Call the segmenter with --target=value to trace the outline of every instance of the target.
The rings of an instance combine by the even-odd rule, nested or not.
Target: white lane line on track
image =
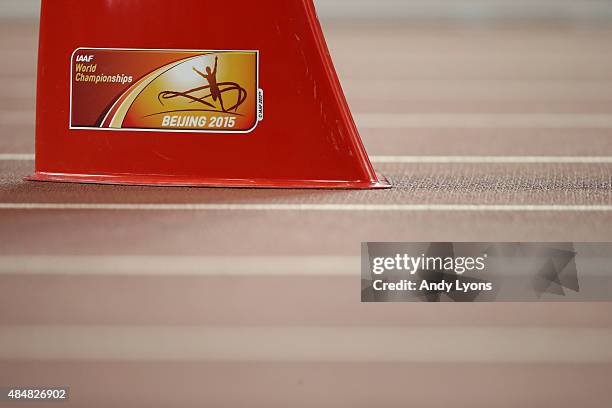
[[[0,154],[0,160],[3,161],[31,161],[35,160],[35,155],[33,154],[26,154],[28,153],[20,154],[14,154],[7,153],[3,154]]]
[[[104,210],[109,211],[113,210],[134,211],[331,211],[369,211],[392,212],[451,212],[455,211],[464,212],[599,212],[612,211],[612,205],[528,205],[510,204],[506,205],[462,204],[218,204],[117,204],[55,203],[0,203],[0,210]]]
[[[462,128],[473,129],[497,129],[504,128],[527,129],[540,129],[544,128],[557,129],[612,129],[612,115],[608,114],[443,114],[363,113],[355,114],[355,119],[359,127],[371,129],[422,129],[427,128],[458,129]]]
[[[262,328],[242,327],[212,328],[202,327],[64,326],[3,326],[0,332],[0,359],[13,361],[28,360],[127,361],[239,361],[301,362],[314,361],[343,362],[432,362],[489,363],[496,362],[513,363],[558,362],[571,363],[612,363],[612,329],[557,328],[399,328],[381,327],[377,328],[269,327]]]
[[[612,156],[370,156],[372,163],[379,164],[391,164],[395,163],[402,164],[482,164],[607,164],[612,163]]]
[[[56,255],[52,256],[42,255],[0,255],[0,276],[60,276],[84,277],[91,276],[118,277],[272,277],[342,277],[359,278],[361,271],[361,259],[358,255],[353,257],[347,256],[186,256],[178,255],[170,256],[148,255],[100,255],[96,256],[80,255]],[[586,255],[590,264],[602,265],[601,268],[581,272],[583,277],[590,276],[612,278],[606,268],[612,257],[603,256]],[[529,270],[511,270],[512,276],[529,274]],[[423,251],[428,246],[424,244]]]
[[[370,157],[372,163],[379,164],[391,164],[395,163],[402,164],[454,164],[452,163],[461,164],[607,164],[612,163],[612,156],[438,156],[376,155]],[[33,161],[35,158],[35,154],[0,154],[0,161]]]
[[[0,256],[0,275],[12,275],[107,276],[239,276],[243,277],[252,276],[258,277],[265,276],[347,276],[356,277],[360,275],[361,261],[360,257],[319,256],[271,257],[267,256],[251,257],[173,256]]]

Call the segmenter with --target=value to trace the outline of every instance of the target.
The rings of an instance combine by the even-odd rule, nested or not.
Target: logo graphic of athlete
[[[206,66],[206,74],[202,73],[197,68],[193,67],[193,70],[203,78],[208,81],[210,86],[210,90],[213,101],[219,100],[221,107],[223,112],[227,112],[224,106],[223,99],[217,80],[218,58],[219,57],[215,57],[215,62],[214,69],[211,70],[211,67]]]
[[[247,100],[247,91],[238,84],[234,82],[218,82],[219,57],[216,55],[215,60],[214,67],[206,66],[205,72],[202,72],[195,67],[191,67],[195,73],[205,80],[205,85],[184,91],[184,92],[169,90],[161,92],[158,96],[159,102],[163,105],[165,100],[178,99],[183,99],[190,103],[197,103],[204,106],[204,111],[227,113],[233,112],[240,115],[237,110]],[[231,106],[226,107],[224,99],[224,95],[229,98]],[[221,109],[216,106],[217,101],[220,105]],[[212,102],[208,98],[212,98]]]

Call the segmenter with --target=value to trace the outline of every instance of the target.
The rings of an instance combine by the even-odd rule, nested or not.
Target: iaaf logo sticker
[[[233,133],[248,133],[255,129],[259,121],[263,120],[263,92],[259,87],[259,53],[255,51],[203,51],[79,48],[73,54],[71,62],[71,106],[70,129],[77,129]]]

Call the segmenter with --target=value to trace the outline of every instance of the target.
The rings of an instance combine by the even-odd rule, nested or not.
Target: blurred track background
[[[378,192],[272,191],[130,187],[27,183],[21,179],[33,170],[37,1],[0,0],[0,386],[71,386],[71,400],[66,407],[440,407],[452,405],[475,408],[546,407],[608,407],[612,398],[612,305],[607,303],[475,304],[359,304],[359,243],[365,241],[612,241],[612,2],[592,0],[433,0],[319,0],[320,12],[340,78],[375,166],[397,183],[395,190]]]

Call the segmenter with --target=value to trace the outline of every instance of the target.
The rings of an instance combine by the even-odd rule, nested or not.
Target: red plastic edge
[[[25,177],[26,181],[76,183],[87,184],[100,184],[144,186],[187,187],[245,188],[284,189],[387,189],[392,187],[392,183],[384,176],[378,175],[378,180],[366,181],[328,181],[306,180],[285,180],[251,179],[209,179],[174,176],[121,174],[113,175],[83,175],[52,173],[37,172],[31,176]]]

